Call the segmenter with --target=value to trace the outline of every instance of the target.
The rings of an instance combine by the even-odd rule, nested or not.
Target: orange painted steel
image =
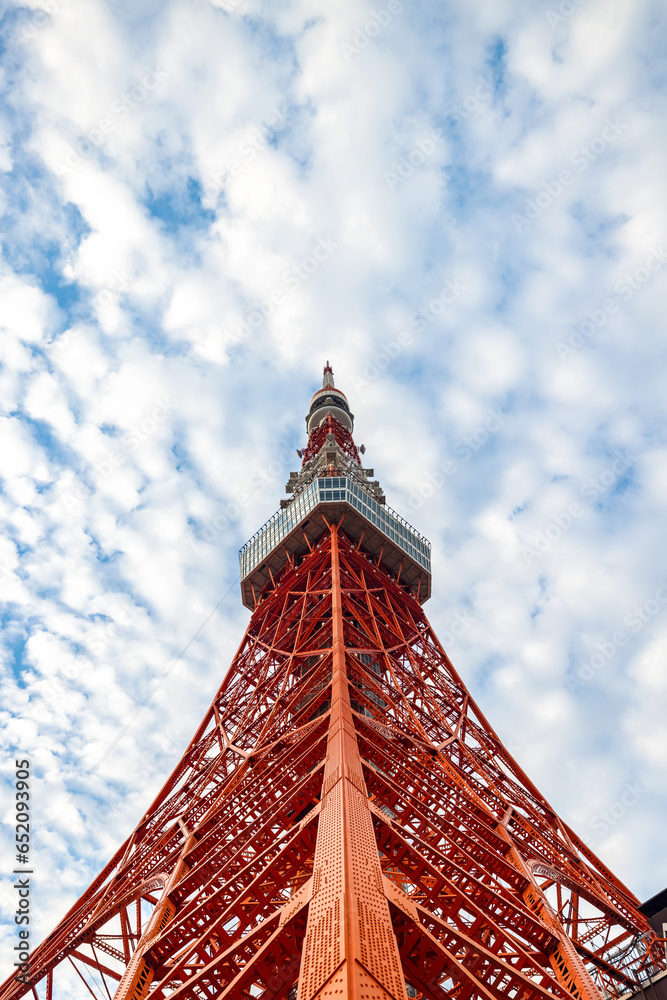
[[[348,684],[338,549],[337,526],[331,526],[332,665],[331,700],[326,758],[324,767],[319,826],[314,861],[313,886],[299,981],[298,1000],[329,997],[363,997],[367,1000],[407,1000],[397,943],[393,931],[373,827],[373,822],[353,720]]]
[[[564,823],[506,750],[465,687],[433,632],[415,596],[346,534],[344,515],[337,525],[323,520],[324,535],[265,585],[232,665],[185,754],[127,841],[32,956],[28,984],[9,978],[0,989],[0,1000],[31,996],[44,1000],[103,995],[118,1000],[213,998],[272,1000],[406,1000],[515,1000],[620,997],[665,968],[663,947],[638,909],[638,900]]]
[[[11,978],[0,990],[2,1000],[24,996],[37,983],[37,996],[74,996],[64,974],[72,963],[108,986],[117,997],[294,997],[297,984],[299,997],[373,998],[415,996],[428,998],[581,997],[618,996],[633,988],[640,966],[654,974],[665,965],[659,945],[632,895],[557,815],[509,755],[473,701],[433,633],[418,603],[345,537],[344,526],[332,529],[298,566],[289,567],[261,599],[224,682],[178,766],[134,832],[97,879],[33,955],[28,987]]]

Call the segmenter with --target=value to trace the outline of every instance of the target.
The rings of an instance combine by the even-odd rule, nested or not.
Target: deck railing
[[[295,496],[289,506],[275,513],[239,551],[241,581],[246,578],[267,556],[282,541],[321,503],[346,501],[430,574],[431,570],[431,544],[397,513],[385,505],[380,504],[359,484],[349,477],[321,477],[310,483],[307,488]]]

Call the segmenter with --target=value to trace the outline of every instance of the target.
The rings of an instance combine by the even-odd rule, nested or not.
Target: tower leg
[[[589,974],[573,943],[566,933],[529,867],[524,862],[514,846],[510,852],[510,856],[531,882],[522,895],[529,907],[541,917],[543,921],[553,929],[559,940],[559,945],[549,958],[556,977],[561,984],[578,1000],[602,1000],[602,996]]]
[[[144,956],[150,941],[161,931],[174,916],[176,908],[169,898],[169,894],[173,887],[187,870],[183,857],[190,845],[190,836],[183,847],[181,858],[175,866],[170,877],[166,883],[160,898],[114,995],[114,1000],[142,1000],[148,995],[153,976],[153,971],[147,962]]]
[[[334,524],[331,529],[333,649],[331,715],[322,793],[322,803],[315,854],[313,888],[299,980],[298,1000],[312,1000],[316,997],[356,1000],[407,1000],[404,977],[383,884],[378,851],[351,710],[345,656],[337,529]]]

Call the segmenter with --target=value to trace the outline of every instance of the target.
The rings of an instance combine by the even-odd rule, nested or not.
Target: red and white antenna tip
[[[333,370],[330,365],[328,359],[323,372],[323,387],[325,388],[329,387],[334,389],[334,381]]]

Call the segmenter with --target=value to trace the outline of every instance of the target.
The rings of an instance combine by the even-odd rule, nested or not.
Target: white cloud
[[[173,0],[155,12],[70,0],[38,26],[28,9],[11,100],[0,138],[3,177],[7,252],[0,282],[0,452],[1,590],[13,604],[2,678],[4,736],[33,757],[40,774],[40,866],[45,885],[40,930],[45,933],[131,828],[184,746],[228,665],[248,619],[237,594],[237,549],[275,510],[303,439],[303,416],[328,356],[356,414],[356,438],[394,505],[434,542],[434,592],[426,612],[442,634],[463,605],[476,620],[448,651],[483,709],[545,795],[642,897],[660,890],[667,879],[657,831],[664,826],[664,687],[660,672],[663,624],[656,614],[635,633],[623,620],[652,597],[664,572],[664,266],[634,279],[666,234],[664,104],[649,5],[589,0],[553,29],[541,4],[410,5],[348,60],[341,49],[372,15],[372,5],[293,3],[270,9],[259,0],[199,5]],[[594,818],[637,779],[650,789],[608,835],[595,841]],[[569,691],[569,673],[620,628],[629,640],[587,684]],[[556,352],[612,296],[619,307],[563,361]],[[532,560],[521,554],[574,501],[583,511]],[[625,474],[587,500],[581,493],[625,449],[633,455]],[[394,187],[385,180],[437,128],[444,139]],[[628,124],[581,168],[571,158],[601,135],[608,117]],[[177,665],[172,662],[230,587],[230,594]],[[308,261],[320,240],[339,244],[311,273]],[[493,98],[473,98],[481,79],[497,81]],[[108,750],[104,763],[70,803],[79,782]],[[573,175],[560,194],[552,184],[565,169]],[[458,282],[462,288],[452,301],[437,298]],[[490,410],[503,415],[500,426],[486,426]],[[166,751],[156,742],[160,733],[174,733]],[[630,275],[632,295],[614,289]],[[12,657],[25,686],[15,684]]]
[[[4,274],[0,280],[0,296],[2,300],[2,309],[1,324],[7,334],[14,334],[25,341],[34,342],[42,340],[48,331],[54,313],[53,302],[37,288],[14,275]]]

